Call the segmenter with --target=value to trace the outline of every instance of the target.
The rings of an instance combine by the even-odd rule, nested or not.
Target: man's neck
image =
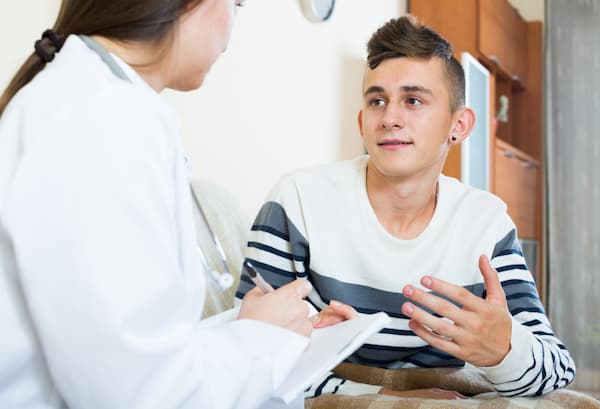
[[[422,233],[432,219],[437,202],[438,180],[439,172],[428,172],[428,174],[418,175],[407,178],[390,178],[382,174],[373,166],[369,163],[367,167],[366,185],[369,201],[379,221],[389,234],[401,239],[414,239]]]

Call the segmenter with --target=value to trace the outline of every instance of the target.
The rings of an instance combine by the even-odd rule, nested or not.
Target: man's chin
[[[404,164],[392,163],[379,163],[371,157],[369,161],[369,168],[374,169],[373,175],[379,177],[387,179],[404,179],[414,174],[414,170]]]

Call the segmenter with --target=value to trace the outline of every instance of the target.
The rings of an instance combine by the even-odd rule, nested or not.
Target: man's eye
[[[380,98],[374,98],[369,101],[369,106],[376,107],[384,106],[385,104],[385,100]]]
[[[246,0],[236,0],[236,4],[234,4],[238,7],[244,7],[246,2]]]
[[[422,103],[422,101],[420,99],[412,97],[407,98],[408,105],[421,105]]]

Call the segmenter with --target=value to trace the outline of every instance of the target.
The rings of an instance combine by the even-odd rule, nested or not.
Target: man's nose
[[[390,104],[387,106],[381,121],[381,125],[383,129],[400,129],[405,126],[404,119],[404,114],[401,108],[393,104]]]

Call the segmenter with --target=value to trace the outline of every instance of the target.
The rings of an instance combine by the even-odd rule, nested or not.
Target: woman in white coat
[[[206,283],[197,253],[187,175],[180,143],[178,118],[157,94],[163,89],[190,90],[198,88],[215,59],[226,48],[238,0],[64,0],[54,30],[44,32],[33,53],[13,79],[0,101],[0,408],[251,408],[266,401],[305,347],[313,327],[302,299],[310,290],[310,284],[301,280],[267,295],[255,290],[245,298],[237,321],[207,328],[200,319]]]

